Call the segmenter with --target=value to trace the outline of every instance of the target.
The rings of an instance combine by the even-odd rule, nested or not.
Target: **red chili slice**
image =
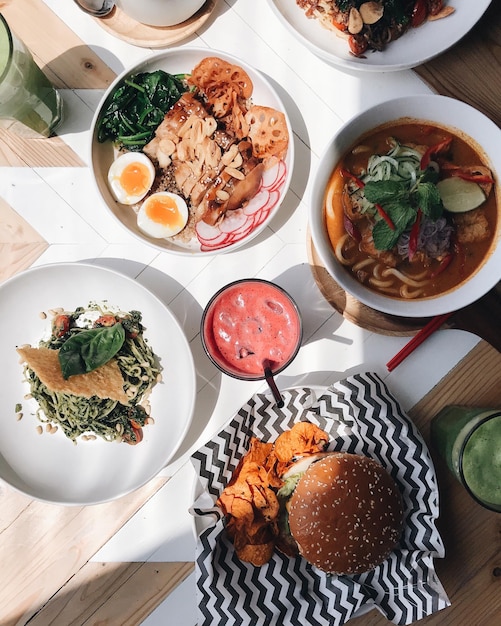
[[[467,181],[475,182],[477,183],[494,184],[495,181],[490,177],[485,175],[477,174],[470,174],[460,171],[462,170],[457,170],[452,173],[452,176],[455,176]]]
[[[384,220],[388,226],[391,230],[395,230],[395,226],[392,221],[391,219],[382,206],[378,204],[375,204],[376,208],[379,214]]]
[[[421,218],[422,214],[421,209],[418,208],[417,212],[416,219],[411,229],[409,240],[409,259],[412,260],[413,256],[417,252],[418,244],[418,240],[420,228]]]
[[[441,260],[437,269],[430,274],[430,278],[434,278],[441,274],[450,264],[453,258],[453,254],[449,253]]]
[[[425,170],[428,166],[430,162],[432,157],[441,152],[448,150],[452,141],[452,137],[449,138],[430,147],[426,150],[421,159],[420,166],[420,170]]]
[[[359,188],[363,188],[366,184],[358,177],[345,168],[341,168],[340,174],[341,173],[342,178],[347,178],[354,182],[358,187]]]

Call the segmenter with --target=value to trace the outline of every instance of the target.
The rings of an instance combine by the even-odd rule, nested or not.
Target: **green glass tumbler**
[[[453,405],[444,407],[431,422],[431,442],[433,446],[446,462],[450,470],[476,501],[486,508],[501,513],[501,410],[496,409],[476,408]]]
[[[59,93],[35,62],[30,52],[25,45],[10,29],[4,18],[0,13],[0,126],[24,136],[32,137],[49,137],[55,130],[62,120],[63,102]]]

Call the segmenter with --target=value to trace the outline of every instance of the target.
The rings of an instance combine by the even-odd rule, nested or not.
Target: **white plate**
[[[0,286],[0,344],[2,348],[2,375],[0,385],[0,404],[2,412],[2,435],[0,439],[0,477],[14,488],[33,498],[53,503],[69,505],[87,505],[111,500],[128,493],[143,485],[157,474],[172,458],[184,438],[192,419],[196,389],[194,364],[190,348],[180,325],[166,306],[150,292],[134,280],[112,270],[84,264],[55,264],[37,267],[17,275]],[[48,328],[49,320],[40,319],[39,312],[61,307],[72,310],[79,306],[87,306],[90,301],[106,301],[111,305],[126,310],[140,310],[145,328],[145,335],[161,363],[163,380],[155,386],[150,398],[152,416],[156,423],[143,428],[144,440],[135,446],[98,439],[94,441],[79,441],[76,445],[59,430],[54,434],[38,434],[36,428],[39,423],[34,413],[38,405],[35,401],[24,399],[30,388],[23,378],[23,367],[19,362],[16,346],[28,343],[36,346]],[[17,422],[15,409],[17,402],[23,405],[23,418]]]
[[[315,54],[332,64],[345,69],[369,71],[394,71],[412,68],[424,63],[444,52],[460,40],[478,21],[490,4],[492,0],[448,0],[448,4],[455,8],[455,12],[446,18],[426,23],[405,33],[400,39],[390,43],[383,52],[368,52],[365,58],[358,58],[350,54],[346,40],[325,28],[315,19],[307,18],[303,9],[299,8],[295,0],[268,0],[274,12],[286,27],[306,46]]]
[[[222,51],[200,48],[175,48],[153,55],[149,55],[146,59],[121,73],[110,86],[104,95],[95,113],[92,125],[90,162],[95,182],[104,205],[114,218],[134,236],[143,242],[160,250],[186,255],[205,255],[232,251],[247,243],[265,229],[278,210],[290,184],[294,159],[293,131],[284,106],[276,91],[262,74],[239,59]],[[132,74],[154,71],[160,69],[172,74],[190,73],[199,62],[208,56],[215,56],[241,67],[247,72],[253,84],[252,104],[271,107],[283,112],[286,118],[289,135],[289,144],[285,160],[280,169],[279,184],[272,185],[271,170],[265,188],[254,197],[269,198],[266,210],[255,211],[256,224],[250,232],[244,229],[244,235],[240,234],[242,229],[238,228],[232,236],[231,243],[209,250],[202,250],[200,243],[195,238],[186,245],[171,239],[155,239],[144,234],[137,226],[135,213],[132,208],[116,202],[109,189],[107,181],[107,173],[110,165],[114,158],[113,142],[98,143],[96,136],[97,122],[104,107],[119,83]],[[227,225],[222,236],[227,238]],[[213,241],[217,243],[217,237]]]

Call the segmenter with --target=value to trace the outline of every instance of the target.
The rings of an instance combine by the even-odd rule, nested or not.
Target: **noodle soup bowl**
[[[381,126],[390,126],[407,123],[433,126],[459,137],[479,155],[482,163],[490,168],[495,182],[490,194],[494,194],[494,202],[500,207],[499,174],[501,170],[501,155],[498,147],[501,141],[501,130],[489,119],[471,106],[451,98],[435,95],[419,95],[394,99],[375,106],[356,116],[343,125],[327,146],[320,160],[313,182],[309,210],[309,222],[313,246],[321,262],[334,281],[359,302],[375,310],[397,316],[413,318],[430,317],[459,309],[482,297],[501,280],[501,221],[498,214],[494,228],[493,239],[474,272],[456,285],[446,288],[436,295],[408,297],[389,295],[376,291],[362,283],[338,260],[329,236],[325,214],[326,196],[328,189],[332,191],[330,183],[334,169],[351,148]],[[412,293],[411,285],[408,291]]]

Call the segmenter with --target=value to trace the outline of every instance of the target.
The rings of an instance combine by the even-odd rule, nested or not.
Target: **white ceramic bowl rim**
[[[333,169],[341,157],[360,136],[382,124],[404,118],[426,121],[456,130],[472,139],[479,146],[497,181],[495,188],[498,204],[501,204],[500,190],[501,160],[501,130],[488,117],[468,104],[449,97],[430,94],[401,97],[380,103],[354,116],[343,125],[328,144],[321,157],[313,181],[309,210],[309,218],[312,241],[316,251],[328,272],[341,287],[362,303],[373,309],[390,314],[405,317],[429,317],[457,310],[475,301],[484,295],[501,280],[501,219],[498,218],[497,231],[491,253],[479,270],[469,279],[453,290],[436,297],[412,300],[402,300],[381,295],[361,285],[336,260],[324,225],[323,202],[324,192]]]

